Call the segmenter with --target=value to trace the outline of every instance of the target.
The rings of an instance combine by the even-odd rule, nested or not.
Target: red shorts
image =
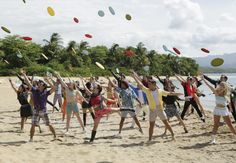
[[[102,115],[108,114],[112,111],[111,110],[110,108],[103,108],[105,109],[95,111],[95,118],[101,118],[104,116]]]

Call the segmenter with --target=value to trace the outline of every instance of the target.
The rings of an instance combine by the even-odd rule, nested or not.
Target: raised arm
[[[82,84],[82,85],[87,93],[90,95],[93,93],[86,87],[86,86],[83,78],[81,77],[80,77]]]
[[[63,80],[59,73],[55,73],[56,77],[60,80],[60,82],[64,88],[68,88],[68,86],[66,84]]]
[[[107,78],[112,87],[116,87],[116,86],[111,80],[108,76]]]
[[[176,79],[181,83],[186,81],[182,80],[182,78],[180,78],[176,73],[175,75]]]
[[[136,75],[138,74],[133,71],[132,74],[132,76],[139,86],[141,88],[145,87],[141,81],[138,75]]]
[[[203,74],[202,78],[205,84],[210,88],[213,93],[215,93],[215,88],[210,85],[206,80]]]
[[[55,91],[55,87],[46,76],[44,79],[44,80],[49,84],[51,89],[50,90],[50,94],[51,94]]]
[[[164,80],[162,79],[158,76],[156,76],[156,77],[163,86],[164,84]]]
[[[25,83],[26,83],[30,90],[32,89],[32,85],[27,76],[23,70],[21,70],[21,74],[23,75]]]
[[[211,83],[212,84],[216,87],[218,81],[208,77],[209,76],[207,76],[203,74],[204,79]]]
[[[9,83],[10,81],[11,86],[16,93],[17,93],[17,89],[16,88],[12,82],[11,78],[9,78]]]

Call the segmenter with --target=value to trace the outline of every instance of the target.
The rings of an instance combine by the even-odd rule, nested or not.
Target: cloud
[[[235,18],[229,13],[225,13],[221,15],[219,19],[224,22],[225,21],[231,22],[235,22]]]
[[[199,4],[191,1],[192,0],[165,0],[164,3],[166,9],[169,14],[171,21],[169,27],[172,28],[182,28],[189,24],[201,23],[203,21],[203,17],[201,9]]]

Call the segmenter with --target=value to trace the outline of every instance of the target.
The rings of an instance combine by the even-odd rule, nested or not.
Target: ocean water
[[[206,95],[205,97],[201,97],[200,100],[202,103],[203,107],[207,110],[213,110],[215,106],[215,100],[214,96],[209,88],[203,83],[198,89]],[[236,87],[236,73],[231,73],[227,74],[223,74],[226,75],[228,78],[228,82],[235,87]],[[180,92],[183,93],[183,88],[180,83],[176,80],[173,80],[173,83],[180,89],[176,89],[176,92]],[[215,74],[204,74],[214,79],[219,79],[221,75],[222,74],[213,73]],[[159,82],[158,85],[161,89],[162,87],[162,86]],[[182,96],[181,98],[183,98]]]

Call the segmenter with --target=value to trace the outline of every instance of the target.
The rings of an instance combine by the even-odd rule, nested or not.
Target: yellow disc
[[[98,62],[95,62],[96,65],[100,68],[104,70],[105,70],[104,66]]]
[[[47,10],[49,15],[51,16],[55,16],[55,13],[52,7],[48,7]]]
[[[224,62],[225,61],[221,58],[216,58],[212,60],[211,63],[212,66],[215,67],[221,66]]]

